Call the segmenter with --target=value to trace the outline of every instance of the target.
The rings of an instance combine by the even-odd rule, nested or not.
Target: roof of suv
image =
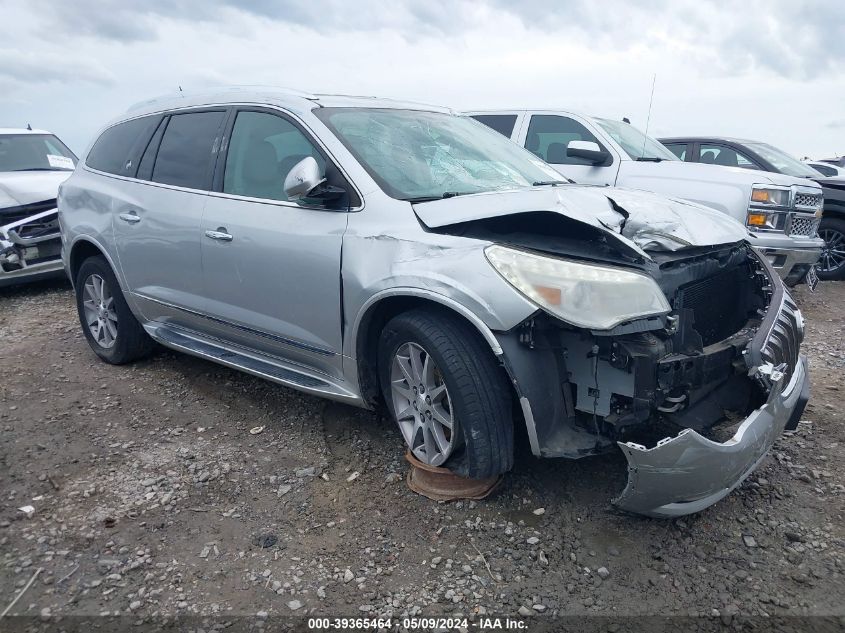
[[[130,107],[127,113],[134,115],[188,107],[217,104],[242,103],[264,103],[281,106],[298,111],[310,110],[316,107],[369,107],[422,110],[452,113],[452,109],[422,103],[364,96],[338,95],[306,92],[274,86],[228,86],[193,92],[180,92],[162,96],[138,103]]]

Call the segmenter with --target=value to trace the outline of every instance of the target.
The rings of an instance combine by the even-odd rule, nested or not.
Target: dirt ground
[[[69,285],[56,282],[0,291],[0,613],[35,578],[9,613],[48,620],[62,615],[131,615],[137,623],[174,615],[303,615],[369,617],[461,614],[477,624],[487,614],[522,616],[534,622],[557,615],[693,615],[728,625],[747,616],[828,616],[845,623],[845,553],[842,395],[845,391],[845,283],[821,283],[814,295],[800,287],[795,293],[809,325],[804,350],[811,362],[812,397],[798,430],[782,437],[758,470],[736,492],[703,513],[677,520],[652,520],[615,511],[608,501],[625,486],[625,462],[621,454],[575,462],[534,459],[522,441],[515,466],[493,498],[478,502],[435,503],[412,493],[403,482],[407,468],[398,431],[374,414],[324,401],[188,356],[161,350],[148,361],[116,368],[97,361],[81,334]],[[34,506],[31,518],[17,508]]]

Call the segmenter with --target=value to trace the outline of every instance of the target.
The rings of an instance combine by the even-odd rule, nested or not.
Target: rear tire
[[[387,406],[415,457],[426,463],[447,468],[464,477],[485,478],[506,472],[513,467],[514,435],[510,385],[503,370],[478,332],[459,317],[435,310],[417,309],[398,315],[388,322],[381,334],[378,352],[378,369],[381,388]],[[432,423],[451,419],[451,429],[445,424]],[[428,399],[426,390],[436,394],[433,401]],[[417,371],[413,367],[410,356],[415,354]]]
[[[85,260],[80,267],[75,280],[75,289],[77,309],[83,332],[93,351],[105,362],[116,365],[128,363],[148,356],[154,348],[154,343],[129,309],[115,275],[107,261],[101,256],[94,256]]]
[[[819,279],[826,280],[840,280],[845,279],[845,219],[837,217],[823,217],[819,227],[819,236],[825,240],[825,246],[816,268]]]

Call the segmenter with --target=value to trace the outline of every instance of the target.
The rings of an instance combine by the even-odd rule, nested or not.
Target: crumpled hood
[[[32,171],[28,172],[0,172],[0,209],[19,206],[56,198],[59,185],[71,175],[72,171]]]
[[[675,251],[685,248],[734,243],[747,239],[747,229],[737,221],[722,213],[704,206],[643,191],[584,185],[564,185],[459,196],[442,200],[413,204],[415,213],[426,226],[434,228],[483,219],[530,212],[554,212],[603,230],[625,245],[647,257],[646,251]]]

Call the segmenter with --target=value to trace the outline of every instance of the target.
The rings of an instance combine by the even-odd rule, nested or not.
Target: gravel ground
[[[799,287],[796,294],[809,325],[805,351],[810,356],[813,394],[799,429],[782,437],[757,472],[724,501],[697,515],[671,521],[647,519],[614,511],[608,500],[625,486],[625,463],[622,454],[573,462],[534,459],[522,440],[516,466],[492,498],[478,502],[434,503],[411,492],[403,482],[407,469],[399,435],[392,425],[371,413],[323,401],[194,358],[162,350],[146,362],[115,368],[97,361],[81,334],[68,285],[57,282],[0,292],[0,500],[0,612],[37,575],[9,613],[41,616],[132,614],[135,621],[182,615],[298,615],[399,616],[463,614],[477,622],[487,614],[531,616],[534,623],[554,615],[697,615],[722,624],[739,623],[743,616],[822,615],[844,617],[843,471],[840,466],[845,447],[841,403],[845,362],[845,283],[822,283],[814,295]],[[17,508],[33,505],[30,518]]]

